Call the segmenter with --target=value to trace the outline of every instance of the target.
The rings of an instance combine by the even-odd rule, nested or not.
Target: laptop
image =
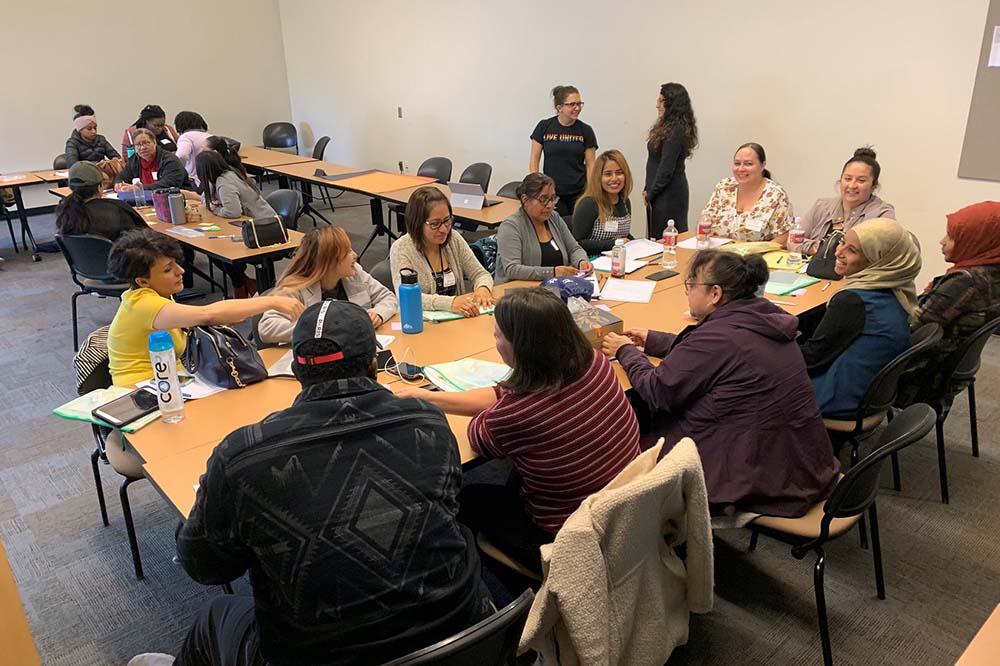
[[[483,208],[502,203],[502,201],[497,199],[488,199],[483,191],[482,187],[477,183],[471,183],[449,182],[448,186],[451,192],[450,201],[452,207],[478,210]]]

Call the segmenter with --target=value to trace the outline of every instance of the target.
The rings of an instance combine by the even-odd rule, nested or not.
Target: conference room
[[[1000,349],[989,326],[997,264],[996,29],[1000,1],[975,0],[953,6],[893,0],[848,13],[841,7],[768,0],[752,7],[692,3],[618,5],[615,10],[591,1],[558,8],[511,0],[500,4],[187,0],[154,11],[99,2],[94,7],[6,6],[5,72],[9,92],[0,134],[0,194],[9,233],[0,231],[0,634],[13,664],[263,663],[205,657],[205,614],[235,600],[261,626],[259,658],[271,663],[469,663],[466,651],[494,642],[476,660],[530,664],[573,649],[582,663],[595,647],[567,628],[581,608],[610,604],[593,631],[625,632],[629,639],[600,638],[604,663],[731,664],[991,664],[1000,633],[998,537],[988,527],[1000,494],[996,386]],[[283,438],[295,429],[266,429],[303,406],[321,370],[296,335],[364,342],[378,365],[358,371],[376,396],[401,413],[422,404],[426,458],[377,448],[370,463],[270,461],[254,485],[224,484],[233,494],[213,495],[236,450],[257,436]],[[178,318],[159,330],[228,324],[270,375],[184,403],[183,420],[168,424],[154,413],[137,427],[101,428],[90,410],[130,391],[111,349],[122,339],[113,324],[140,290]],[[241,507],[238,534],[275,519],[280,487],[305,492],[333,516],[349,498],[334,491],[363,475],[370,483],[333,539],[316,525],[312,547],[350,554],[354,576],[318,578],[306,551],[297,564],[265,559],[261,545],[205,546],[207,509]],[[807,393],[813,432],[824,443],[797,510],[719,499],[726,483],[756,468],[790,478],[797,472],[709,449],[741,446],[744,433],[795,449],[793,406]],[[321,624],[341,647],[309,653],[293,587],[271,581],[298,581],[301,590],[341,587],[397,594],[419,577],[429,590],[475,589],[480,605],[413,606],[412,615],[393,615],[391,603],[342,635],[331,614]],[[60,221],[89,187],[88,205],[111,210],[145,241],[100,240],[106,274],[93,276]],[[571,366],[572,340],[585,339],[590,386],[566,408],[544,389],[513,409],[528,347],[551,369]],[[845,381],[822,371],[871,325],[903,327],[845,411],[838,403]],[[602,533],[617,491],[647,462],[647,478],[688,498],[654,527],[628,511]],[[791,328],[767,354],[726,328],[729,342],[682,366],[710,342],[708,324],[744,304]],[[443,495],[434,495],[425,533],[447,526],[457,537],[412,537],[420,532],[392,509],[418,488],[409,465],[447,465]],[[735,364],[757,361],[761,379],[743,385],[724,409],[682,401],[679,376],[736,382]],[[944,280],[947,304],[974,303],[975,325],[953,328],[920,318]],[[173,257],[178,281],[162,292],[125,259],[153,251],[157,260]],[[641,558],[657,581],[624,595],[612,550]],[[545,278],[567,278],[560,295],[590,288],[589,301],[537,314],[552,304],[534,290]],[[357,255],[328,286],[306,255],[337,246],[338,260]],[[348,336],[337,328],[356,312],[320,317],[313,302],[360,301],[362,320]],[[460,541],[466,562],[437,579],[428,561]],[[376,563],[413,538],[411,575]],[[606,573],[585,552],[581,532],[604,534]],[[523,347],[528,317],[544,318],[550,339]],[[569,470],[551,470],[573,423],[590,435],[567,444]],[[103,344],[106,379],[87,378],[92,352]],[[820,534],[824,506],[852,504]],[[919,373],[929,357],[954,360],[932,377]],[[855,244],[868,258],[855,274],[844,257]],[[553,335],[565,314],[584,335]],[[349,616],[350,602],[307,610]],[[456,379],[475,381],[462,389],[426,391]],[[316,431],[345,426],[333,417],[308,426]],[[555,513],[546,492],[571,494]],[[399,533],[357,536],[399,521]],[[149,365],[145,328],[136,359]],[[976,281],[958,298],[955,277]],[[727,266],[751,277],[727,282]],[[241,646],[259,639],[243,625]]]

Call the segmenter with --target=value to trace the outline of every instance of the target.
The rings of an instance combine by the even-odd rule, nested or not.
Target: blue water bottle
[[[409,334],[421,333],[423,329],[421,290],[417,280],[417,273],[412,269],[404,268],[400,270],[401,283],[398,290],[398,296],[400,307],[400,316],[403,332]]]
[[[159,408],[162,420],[167,423],[176,423],[184,419],[184,410],[183,399],[177,373],[177,361],[171,336],[168,331],[154,331],[148,335],[148,344],[154,379],[158,396]]]

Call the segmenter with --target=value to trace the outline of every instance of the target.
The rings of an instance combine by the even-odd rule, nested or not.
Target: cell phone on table
[[[389,367],[395,365],[394,356],[390,350],[381,350],[376,353],[377,371],[385,371]]]
[[[664,270],[646,276],[646,279],[658,281],[679,275],[679,273],[675,271],[669,270]]]
[[[399,362],[386,367],[386,371],[405,380],[414,381],[423,379],[422,367],[416,365],[403,362]]]
[[[92,415],[96,418],[115,427],[121,427],[133,422],[157,410],[158,406],[158,396],[145,388],[140,388],[98,407],[92,410]]]

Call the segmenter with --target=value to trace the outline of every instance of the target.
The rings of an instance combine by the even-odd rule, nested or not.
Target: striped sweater
[[[583,376],[553,394],[514,394],[497,386],[497,402],[472,420],[469,426],[469,439],[474,450],[485,457],[509,457],[522,477],[522,493],[527,512],[542,529],[555,533],[586,497],[602,488],[639,454],[639,429],[635,415],[609,363],[600,352],[595,351],[592,364]]]

